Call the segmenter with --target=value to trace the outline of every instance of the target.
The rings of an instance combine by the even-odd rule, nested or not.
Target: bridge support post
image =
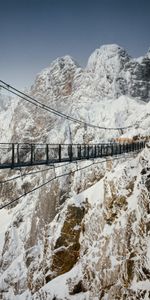
[[[104,151],[104,145],[101,145],[101,153],[100,157],[103,157]]]
[[[142,148],[142,142],[140,142],[140,151]]]
[[[49,161],[49,147],[48,146],[50,145],[46,144],[46,161],[48,165]]]
[[[19,150],[19,144],[17,144],[17,163],[19,164],[20,163]]]
[[[12,143],[12,164],[11,168],[14,168],[15,159],[14,156],[14,143]]]
[[[83,153],[82,158],[87,158],[87,147],[84,143]]]
[[[100,157],[103,157],[103,145],[99,146],[101,147],[100,150]]]
[[[61,162],[61,144],[59,144],[58,150],[59,162]]]
[[[31,144],[31,166],[33,164],[34,160],[34,146],[35,145]]]
[[[96,159],[97,155],[97,148],[95,144],[94,151],[94,156]]]
[[[100,146],[98,144],[98,155],[96,156],[100,157]]]
[[[134,151],[138,150],[137,149],[137,145],[138,144],[134,143]]]
[[[114,155],[114,151],[112,150],[114,150],[113,145],[112,143],[111,146],[111,155],[113,156]]]
[[[135,143],[134,147],[135,145],[135,151],[137,151],[137,143]]]
[[[73,155],[72,151],[72,147],[71,143],[68,147],[68,150],[69,160],[72,161]]]
[[[105,146],[106,150],[106,156],[109,156],[109,146],[107,145]]]
[[[77,145],[77,158],[80,159],[81,159],[81,145]]]
[[[87,147],[87,159],[89,159],[89,144]]]
[[[120,143],[119,148],[119,154],[123,153],[122,152],[122,145]]]

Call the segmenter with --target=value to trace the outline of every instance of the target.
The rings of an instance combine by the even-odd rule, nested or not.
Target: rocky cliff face
[[[143,101],[148,102],[150,98],[150,59],[148,55],[145,56],[140,59],[133,59],[128,62],[125,66],[124,70],[120,75],[120,76],[117,80],[118,85],[120,89],[120,93],[123,93],[132,97],[143,100]]]
[[[91,56],[88,63],[87,68],[90,72],[95,74],[94,79],[99,79],[98,89],[100,87],[100,93],[102,97],[106,96],[112,98],[112,97],[117,98],[122,95],[124,95],[139,99],[148,102],[150,99],[150,61],[149,52],[143,57],[137,59],[133,59],[129,56],[125,50],[115,45],[109,46],[103,46],[95,51]]]
[[[70,299],[101,299],[116,300],[119,294],[120,299],[147,299],[149,290],[147,284],[149,277],[149,244],[148,240],[149,220],[149,147],[136,157],[102,163],[98,160],[98,164],[87,167],[92,162],[83,162],[61,166],[55,169],[49,166],[42,168],[42,172],[35,174],[34,171],[41,171],[41,167],[19,171],[20,170],[0,171],[0,181],[16,176],[17,171],[18,178],[1,185],[1,202],[7,202],[58,175],[70,172],[70,175],[53,181],[35,192],[28,195],[25,198],[0,212],[0,242],[1,248],[0,257],[0,297],[5,300],[9,299]],[[133,59],[120,47],[116,45],[110,45],[102,47],[94,52],[89,59],[87,66],[84,70],[69,56],[57,59],[47,68],[38,75],[30,91],[30,95],[53,108],[92,124],[108,127],[122,127],[138,123],[129,130],[122,132],[97,130],[69,122],[24,102],[15,99],[6,106],[6,101],[2,95],[0,118],[1,129],[0,133],[2,142],[12,142],[83,143],[91,143],[109,140],[121,134],[128,137],[136,135],[150,136],[150,104],[149,100],[150,92],[150,73],[149,66],[150,58],[149,54],[139,59]],[[78,168],[84,168],[80,172],[73,172]],[[57,284],[61,287],[58,292]]]
[[[120,299],[149,299],[150,295],[150,288],[149,283],[150,273],[149,226],[149,196],[149,175],[150,170],[149,165],[149,148],[135,158],[128,161],[123,160],[119,163],[113,162],[105,166],[107,170],[102,179],[91,188],[82,193],[66,203],[64,208],[51,225],[49,235],[45,256],[45,265],[50,264],[50,268],[45,269],[48,271],[45,278],[47,283],[43,288],[39,290],[39,295],[45,294],[52,299],[55,295],[57,299],[86,299],[109,299],[113,300]],[[59,283],[59,290],[56,288]],[[36,295],[32,298],[36,299]]]

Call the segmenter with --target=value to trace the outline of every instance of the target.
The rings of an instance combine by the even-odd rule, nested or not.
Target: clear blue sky
[[[137,57],[145,54],[150,46],[150,0],[61,0],[0,0],[0,78],[17,87],[22,88],[26,86],[30,86],[33,82],[36,74],[46,67],[57,57],[69,54],[83,66],[85,66],[88,58],[94,49],[99,47],[104,44],[117,43],[126,49],[131,56]]]

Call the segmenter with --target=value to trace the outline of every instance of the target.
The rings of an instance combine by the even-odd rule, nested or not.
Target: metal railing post
[[[81,157],[81,145],[77,145],[77,157],[80,161]]]
[[[111,144],[111,155],[112,157],[114,153],[113,149],[114,151],[113,147],[113,144]]]
[[[129,151],[129,147],[128,143],[126,144],[127,154]]]
[[[105,146],[101,145],[101,157],[103,157],[103,151],[104,153],[103,148]]]
[[[109,156],[109,145],[106,145],[106,156]]]
[[[72,161],[72,147],[71,143],[68,147],[68,150],[69,160]]]
[[[14,166],[15,159],[14,154],[14,143],[12,143],[12,164],[11,168],[15,167]]]
[[[100,145],[98,145],[98,157],[100,157]]]
[[[46,145],[46,159],[47,165],[49,162],[49,148],[47,143]]]
[[[87,147],[87,159],[89,159],[89,144]]]
[[[97,155],[97,148],[95,144],[94,151],[94,156],[96,159]]]
[[[122,145],[120,143],[119,146],[119,153],[117,154],[121,154],[121,150],[123,149],[121,149]]]
[[[33,152],[34,148],[33,150],[33,144],[31,144],[31,166],[33,163]]]
[[[61,144],[59,144],[58,151],[59,158],[59,162],[61,162]]]
[[[19,144],[17,144],[17,163],[19,164],[20,163],[19,150]]]

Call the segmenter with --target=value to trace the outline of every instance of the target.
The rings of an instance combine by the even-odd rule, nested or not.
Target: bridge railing
[[[31,144],[27,143],[21,144],[17,144],[13,143],[9,144],[1,143],[0,146],[0,168],[10,168],[22,166],[34,165],[38,165],[62,162],[65,161],[74,161],[78,160],[87,159],[117,155],[124,153],[127,153],[133,151],[138,151],[145,147],[145,141],[136,142],[125,144],[118,143],[98,144],[61,144],[63,145],[57,144]]]

